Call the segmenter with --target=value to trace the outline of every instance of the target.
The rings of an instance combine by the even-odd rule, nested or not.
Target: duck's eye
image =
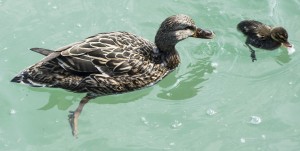
[[[188,26],[183,29],[187,30],[192,30],[196,29],[192,26]]]

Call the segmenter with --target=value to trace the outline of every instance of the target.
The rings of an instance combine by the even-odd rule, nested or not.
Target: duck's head
[[[211,31],[202,29],[196,26],[194,22],[190,17],[186,15],[180,14],[181,15],[177,15],[171,16],[164,20],[161,25],[158,31],[155,38],[155,42],[159,49],[163,51],[167,51],[170,49],[175,49],[175,47],[176,43],[189,37],[199,38],[206,39],[211,39],[214,37],[214,33]]]
[[[286,47],[292,47],[292,46],[288,41],[288,34],[286,30],[282,27],[274,27],[271,31],[271,37],[272,39],[281,43]]]

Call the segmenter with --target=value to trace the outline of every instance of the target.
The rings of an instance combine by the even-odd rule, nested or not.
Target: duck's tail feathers
[[[29,50],[31,50],[38,53],[43,55],[46,56],[47,56],[52,53],[56,51],[48,50],[50,49],[38,48],[32,48]]]
[[[43,55],[46,56],[48,56],[43,59],[43,60],[40,61],[44,62],[49,61],[59,56],[60,54],[60,52],[56,51],[48,50],[50,49],[38,48],[32,48],[29,50],[31,50],[38,53]]]
[[[10,82],[20,83],[25,84],[27,84],[33,87],[42,87],[45,85],[37,83],[31,80],[30,79],[28,74],[27,71],[23,71],[23,72],[14,77]]]

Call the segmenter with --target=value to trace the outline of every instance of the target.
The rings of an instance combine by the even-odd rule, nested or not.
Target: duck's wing
[[[148,63],[151,59],[154,46],[151,42],[129,33],[125,32],[115,32],[111,33],[101,33],[87,38],[86,40],[64,48],[59,50],[61,54],[57,59],[59,60],[59,64],[65,69],[77,72],[88,73],[100,73],[108,75],[108,76],[124,74],[135,74],[141,71],[143,64]]]

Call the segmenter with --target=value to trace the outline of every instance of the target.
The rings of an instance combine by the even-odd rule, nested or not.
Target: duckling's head
[[[178,15],[170,16],[162,22],[160,27],[157,33],[155,38],[155,42],[159,49],[163,51],[166,51],[170,49],[175,49],[175,47],[176,43],[189,37],[201,38],[206,39],[211,39],[214,37],[214,33],[212,31],[206,30],[199,28],[195,25],[195,23],[189,16],[181,14]]]
[[[281,43],[286,47],[292,47],[292,46],[288,41],[288,34],[286,30],[282,27],[274,27],[271,31],[271,37],[272,39]]]

